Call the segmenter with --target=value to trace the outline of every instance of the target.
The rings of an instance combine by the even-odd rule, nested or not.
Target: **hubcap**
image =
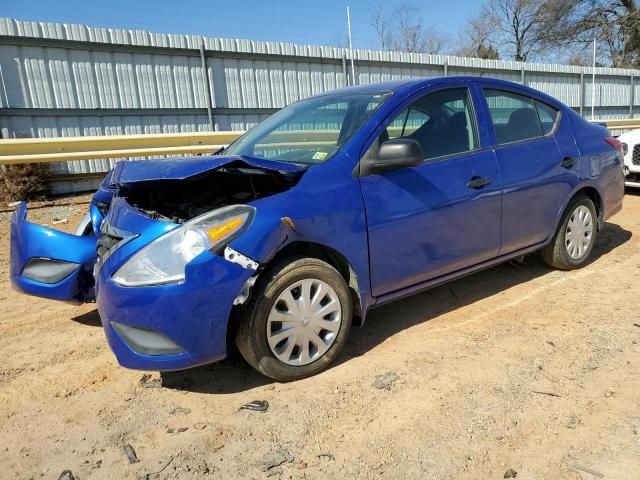
[[[300,366],[308,364],[322,357],[328,350],[335,340],[341,325],[341,305],[338,297],[333,288],[323,281],[316,279],[305,279],[294,283],[288,287],[278,296],[271,309],[267,322],[267,340],[272,353],[282,362],[289,365]]]
[[[591,244],[593,237],[594,224],[592,215],[589,209],[583,205],[579,205],[572,213],[567,224],[565,235],[565,244],[567,252],[572,259],[577,260],[581,259],[587,252]]]

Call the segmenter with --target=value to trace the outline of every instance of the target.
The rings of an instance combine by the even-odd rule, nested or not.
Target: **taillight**
[[[604,137],[604,141],[614,148],[615,149],[617,149],[620,153],[622,157],[624,157],[626,153],[626,144],[622,143],[621,141],[614,137]]]

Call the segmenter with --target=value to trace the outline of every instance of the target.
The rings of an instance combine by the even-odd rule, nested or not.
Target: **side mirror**
[[[399,139],[388,140],[381,144],[377,150],[377,152],[370,150],[361,161],[359,176],[363,177],[389,170],[393,170],[420,165],[424,160],[424,155],[421,146],[416,140],[405,138],[397,138]]]
[[[420,144],[416,140],[405,138],[388,140],[380,145],[377,158],[374,163],[377,169],[384,170],[395,169],[416,166],[422,164],[424,160],[424,155]]]

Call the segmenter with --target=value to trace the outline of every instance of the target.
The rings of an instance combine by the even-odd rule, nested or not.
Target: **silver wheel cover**
[[[328,350],[334,342],[340,329],[342,320],[340,299],[332,287],[323,281],[316,279],[306,279],[296,282],[287,287],[276,299],[270,311],[267,321],[267,340],[271,351],[277,359],[288,365],[297,366],[307,365],[321,358]]]
[[[572,212],[568,220],[565,232],[565,247],[568,254],[573,260],[580,260],[585,256],[593,240],[594,224],[594,220],[590,210],[585,205],[580,205]]]

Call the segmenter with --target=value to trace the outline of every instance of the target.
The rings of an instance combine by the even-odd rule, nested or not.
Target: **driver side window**
[[[477,131],[472,103],[468,89],[465,87],[440,90],[423,96],[407,107],[389,124],[380,138],[380,144],[390,139],[407,138],[415,140],[421,145],[425,160],[472,151],[478,148]]]

